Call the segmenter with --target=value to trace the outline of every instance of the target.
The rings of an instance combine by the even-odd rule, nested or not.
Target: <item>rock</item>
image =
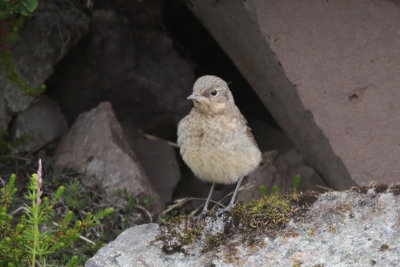
[[[44,83],[53,72],[54,65],[67,54],[71,47],[87,32],[89,20],[86,15],[73,5],[73,1],[65,0],[60,1],[46,0],[42,0],[30,19],[26,19],[23,27],[18,35],[19,39],[11,49],[14,60],[14,64],[21,76],[31,87],[35,88]],[[26,109],[34,98],[29,96],[15,83],[7,79],[5,72],[1,70],[0,75],[0,129],[5,129],[11,119],[11,115]]]
[[[139,139],[134,141],[132,147],[139,161],[143,167],[151,183],[160,196],[164,204],[171,202],[174,190],[180,179],[180,169],[176,158],[176,154],[174,149],[164,141],[158,140]]]
[[[281,127],[304,156],[305,160],[315,168],[333,188],[347,188],[355,182],[367,185],[371,179],[384,183],[398,182],[400,178],[400,158],[398,136],[400,129],[400,99],[398,95],[400,53],[395,53],[400,45],[399,31],[400,25],[400,6],[394,1],[367,0],[362,2],[341,0],[337,1],[302,1],[294,3],[290,0],[280,1],[264,1],[256,0],[240,1],[186,0],[187,5],[214,37],[253,87]]]
[[[149,246],[149,242],[153,241],[158,232],[158,224],[153,223],[149,224],[139,225],[128,229],[118,236],[116,240],[101,248],[95,256],[87,261],[85,265],[87,267],[101,267],[105,266],[109,267],[124,266],[133,266],[135,262],[137,266],[145,266],[147,260],[141,261],[135,261],[136,259],[131,257],[134,255],[140,255],[140,253],[148,248],[151,249],[152,246]],[[164,266],[162,265],[155,265],[158,259],[153,259],[155,260],[151,266]],[[157,254],[156,257],[161,255]]]
[[[277,234],[275,238],[265,236],[261,244],[249,246],[243,243],[240,235],[231,237],[231,246],[218,246],[214,250],[204,254],[200,252],[206,239],[204,237],[192,244],[185,246],[185,253],[166,254],[162,252],[162,241],[154,242],[155,237],[159,234],[158,225],[152,224],[136,226],[125,231],[117,239],[98,251],[96,255],[86,263],[85,267],[108,266],[219,266],[291,266],[295,265],[314,266],[399,266],[400,260],[398,256],[400,252],[400,234],[398,230],[400,206],[400,196],[387,192],[378,193],[373,189],[369,189],[367,193],[347,192],[331,192],[320,195],[308,211],[299,218],[291,219],[284,230]],[[226,230],[218,219],[213,221],[209,221],[207,227],[213,227],[215,236]]]
[[[318,186],[328,186],[319,174],[311,167],[305,163],[303,158],[301,154],[298,150],[294,149],[281,156],[295,169],[296,174],[300,174],[302,177],[302,183],[299,190],[304,192],[310,190],[310,189],[314,190],[318,190]]]
[[[51,94],[60,104],[69,121],[73,121],[81,111],[95,107],[102,100],[107,99],[111,101],[118,117],[122,124],[133,122],[137,127],[161,137],[168,138],[175,135],[176,127],[179,120],[190,110],[191,103],[185,99],[190,92],[194,81],[193,68],[175,51],[172,41],[156,22],[161,20],[158,15],[161,11],[162,5],[151,6],[147,1],[124,1],[127,3],[118,3],[124,7],[125,13],[119,11],[122,7],[115,8],[116,12],[110,9],[94,9],[89,35],[87,39],[83,42],[60,64],[57,72],[49,81],[48,86],[52,89]],[[152,1],[160,4],[164,1]]]
[[[7,104],[6,104],[4,99],[0,97],[0,130],[4,130],[7,126],[11,120],[11,118],[12,118],[7,109]],[[0,95],[3,95],[3,87],[0,85]],[[3,82],[1,82],[2,80],[4,81],[5,79],[0,77],[0,84]]]
[[[296,163],[295,161],[291,163],[286,160],[284,156],[279,155],[277,151],[268,151],[263,153],[262,165],[254,171],[244,180],[243,187],[248,189],[238,192],[237,200],[243,202],[248,202],[253,199],[257,199],[261,197],[260,186],[265,186],[267,190],[266,193],[270,193],[273,186],[277,186],[280,193],[289,193],[293,191],[293,180],[298,173],[302,176],[302,181],[297,191],[302,192],[319,189],[315,186],[318,185],[326,186],[324,182],[313,169],[304,165],[300,153]],[[295,152],[291,152],[291,154],[295,154]]]
[[[109,102],[103,102],[97,107],[87,112],[80,114],[68,133],[62,139],[57,149],[55,159],[55,172],[60,173],[68,169],[72,169],[84,174],[82,182],[87,185],[92,183],[93,178],[98,182],[100,181],[106,192],[110,195],[120,189],[126,188],[134,197],[145,197],[150,196],[154,198],[155,202],[153,210],[159,213],[163,208],[163,204],[159,196],[150,183],[135,155],[124,136],[122,128],[116,118],[111,105]]]
[[[24,111],[18,114],[11,128],[12,136],[13,140],[26,136],[27,140],[20,145],[16,147],[15,152],[35,152],[47,144],[52,142],[63,136],[68,131],[68,125],[66,120],[60,110],[58,105],[50,98],[45,96],[41,96],[36,100]]]

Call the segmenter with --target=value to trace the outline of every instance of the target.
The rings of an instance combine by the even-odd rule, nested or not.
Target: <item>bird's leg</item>
[[[208,210],[209,201],[210,201],[213,191],[214,191],[215,183],[212,183],[212,185],[207,199],[202,211],[202,213],[206,213]]]
[[[208,197],[201,213],[198,215],[197,219],[199,220],[202,216],[208,212],[208,208],[209,202],[211,198],[213,191],[214,191],[215,183],[212,183],[212,184]]]
[[[238,182],[236,187],[229,204],[224,208],[219,210],[216,214],[218,216],[223,213],[230,210],[234,205],[235,200],[240,187],[242,182],[244,178],[243,176],[242,178],[240,178]]]
[[[243,176],[242,178],[240,178],[238,182],[232,197],[229,204],[225,209],[228,210],[230,210],[233,206],[238,192],[242,182],[244,178]]]

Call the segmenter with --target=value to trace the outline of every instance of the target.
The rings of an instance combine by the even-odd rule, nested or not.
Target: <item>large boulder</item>
[[[50,79],[48,84],[52,95],[60,104],[69,121],[73,121],[80,112],[92,108],[105,99],[111,102],[119,119],[123,125],[132,122],[138,127],[145,131],[164,137],[174,136],[177,123],[189,110],[191,103],[185,100],[193,85],[194,75],[192,67],[176,52],[172,41],[157,22],[160,18],[160,4],[152,5],[145,1],[127,1],[117,8],[111,7],[93,10],[88,37],[78,45],[60,65],[56,74]],[[152,1],[160,3],[164,1]]]
[[[155,201],[153,208],[154,211],[158,212],[162,210],[164,206],[158,194],[154,189],[147,177],[141,165],[137,159],[128,142],[109,102],[103,102],[97,107],[87,112],[80,114],[68,133],[63,137],[57,149],[55,159],[55,173],[61,173],[67,170],[74,170],[85,175],[82,178],[83,184],[89,185],[99,181],[109,195],[125,188],[135,197],[153,197]]]
[[[303,266],[400,266],[399,220],[400,204],[399,187],[393,187],[394,191],[384,190],[380,185],[375,188],[359,188],[351,192],[330,192],[319,196],[310,209],[298,217],[291,219],[284,230],[275,232],[275,237],[260,234],[261,243],[244,243],[246,232],[226,237],[223,233],[231,230],[225,226],[229,225],[229,218],[225,225],[222,219],[208,219],[205,227],[200,230],[201,237],[195,243],[183,245],[181,251],[171,254],[164,253],[162,246],[173,246],[178,240],[170,239],[171,244],[154,240],[160,233],[158,224],[139,225],[125,231],[114,241],[99,250],[96,255],[86,263],[85,267],[94,267],[107,266],[112,267],[145,266]],[[182,228],[169,229],[177,236],[195,232],[189,224],[182,223]],[[216,245],[213,250],[204,253],[203,249],[207,242],[214,241]]]
[[[68,53],[72,46],[88,32],[89,18],[74,5],[75,1],[65,0],[58,1],[48,0],[41,0],[38,7],[30,18],[25,19],[24,26],[18,34],[18,40],[11,49],[15,66],[21,76],[31,87],[35,88],[44,83],[54,70],[54,65],[58,62]],[[34,98],[26,94],[15,82],[8,79],[5,72],[8,71],[3,69],[0,72],[0,130],[6,128],[11,119],[12,115],[26,109]]]
[[[355,183],[366,184],[373,179],[383,183],[392,183],[400,180],[400,150],[399,143],[400,121],[399,72],[400,66],[399,39],[400,17],[400,6],[394,1],[367,0],[362,2],[353,0],[324,1],[257,0],[239,1],[187,0],[187,5],[215,38],[241,71],[286,133],[304,156],[306,161],[318,170],[331,187],[345,188]]]

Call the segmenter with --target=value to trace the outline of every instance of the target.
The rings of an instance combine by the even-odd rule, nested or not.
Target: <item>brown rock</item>
[[[297,191],[303,191],[314,190],[318,188],[314,185],[325,185],[321,178],[317,175],[313,169],[302,164],[302,161],[297,161],[296,166],[290,164],[284,157],[279,155],[276,151],[268,151],[263,154],[262,165],[254,171],[248,176],[242,186],[249,189],[240,191],[238,194],[238,201],[247,202],[254,198],[259,198],[262,196],[260,192],[260,186],[264,186],[268,189],[266,193],[270,193],[273,186],[277,186],[280,193],[288,193],[293,192],[293,180],[298,173],[302,176],[302,181]]]
[[[160,196],[164,203],[165,204],[171,202],[174,190],[181,177],[180,173],[180,169],[176,158],[176,154],[173,148],[164,141],[158,140],[139,139],[134,141],[132,147],[137,157],[144,169],[151,183]]]
[[[347,188],[354,183],[367,184],[373,179],[383,183],[393,183],[400,181],[400,148],[399,144],[400,120],[400,99],[399,94],[400,74],[399,32],[400,24],[400,7],[392,1],[369,0],[365,1],[295,1],[285,0],[263,1],[259,0],[233,1],[193,0],[187,2],[190,9],[194,12],[231,58],[258,94],[283,129],[311,165],[320,172],[331,187],[338,188]]]
[[[17,117],[11,128],[12,128],[12,136],[14,140],[26,136],[27,140],[20,146],[16,147],[16,152],[33,152],[38,150],[47,144],[59,138],[67,132],[68,128],[67,122],[60,110],[58,105],[50,98],[45,96],[41,96],[27,109],[20,113]]]
[[[79,115],[76,121],[72,126],[67,135],[63,137],[56,152],[55,165],[55,172],[59,173],[67,169],[73,169],[85,175],[82,182],[87,184],[93,178],[100,181],[108,194],[112,193],[120,189],[126,188],[135,197],[143,197],[150,196],[155,199],[154,211],[161,211],[163,207],[161,199],[148,180],[143,169],[129,145],[124,136],[122,128],[116,118],[111,105],[109,102],[103,102],[96,108]]]

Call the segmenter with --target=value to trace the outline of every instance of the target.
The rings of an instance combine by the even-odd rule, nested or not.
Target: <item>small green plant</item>
[[[10,140],[10,138],[8,134],[8,132],[6,129],[0,132],[0,162],[4,162],[14,157],[14,149],[29,142],[32,138],[33,137],[29,134],[24,134],[14,140]]]
[[[148,197],[139,198],[138,200],[140,205],[141,205],[145,208],[149,210],[150,210],[155,203],[155,199],[151,196],[146,196]]]
[[[271,190],[271,193],[274,194],[278,193],[279,189],[277,185],[274,185]]]
[[[302,182],[302,176],[300,174],[296,174],[294,178],[292,183],[292,187],[293,193],[297,193],[298,190]]]
[[[267,187],[264,185],[260,185],[259,187],[259,191],[262,197],[266,195],[267,195]]]
[[[42,178],[41,163],[39,160],[39,168],[37,173],[31,176],[28,188],[28,192],[25,196],[29,203],[23,206],[24,214],[19,218],[15,218],[9,211],[13,205],[13,200],[14,196],[17,191],[15,187],[16,176],[12,175],[8,183],[1,188],[0,207],[0,266],[38,266],[37,263],[41,266],[47,265],[48,261],[52,254],[64,249],[72,249],[75,242],[81,237],[80,234],[99,224],[101,219],[113,212],[113,208],[108,208],[95,214],[87,213],[85,217],[81,220],[76,220],[73,211],[67,211],[65,215],[57,221],[55,214],[55,208],[59,199],[63,196],[65,188],[62,186],[58,187],[51,201],[46,197],[42,197]],[[71,257],[66,266],[76,266],[78,261],[77,257]]]
[[[151,209],[155,202],[155,200],[152,196],[140,197],[136,198],[131,195],[127,190],[127,188],[122,188],[124,189],[119,189],[113,193],[114,196],[122,198],[126,200],[125,208],[123,209],[127,212],[130,212],[138,207],[140,207],[149,210]]]
[[[84,209],[84,202],[82,201],[80,192],[82,191],[82,186],[80,183],[78,178],[75,178],[74,180],[65,186],[66,189],[63,197],[65,201],[67,206],[74,210],[80,210]]]
[[[18,15],[29,16],[30,16],[33,11],[37,8],[38,4],[38,0],[2,0],[0,3],[0,20],[4,20],[8,19],[12,16]]]

